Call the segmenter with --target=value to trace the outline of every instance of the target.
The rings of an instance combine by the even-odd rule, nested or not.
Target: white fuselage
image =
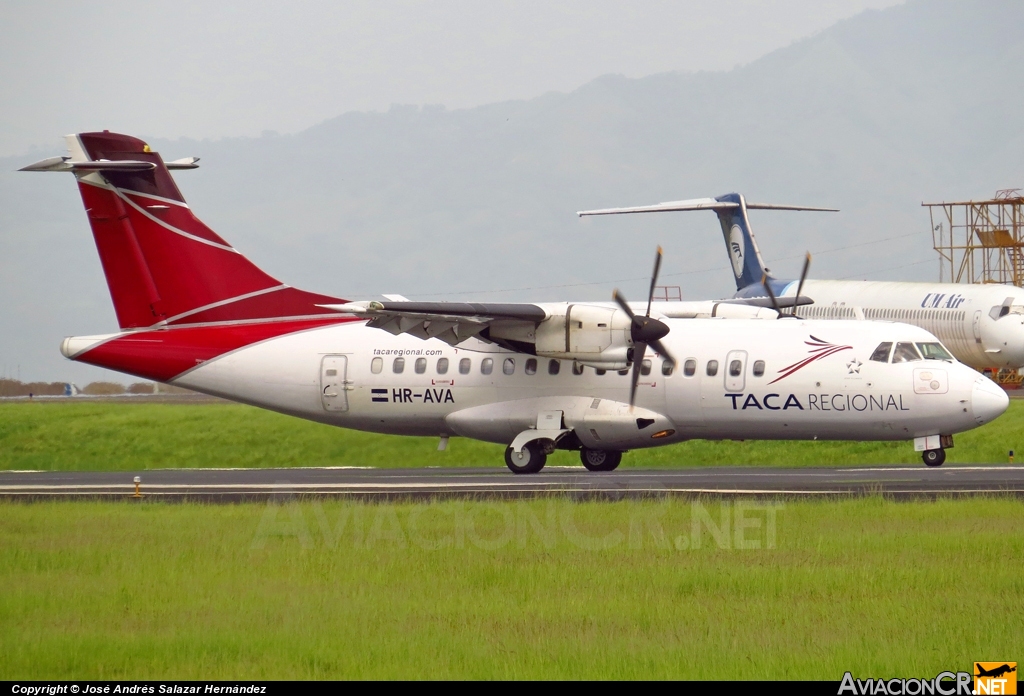
[[[374,432],[414,435],[461,435],[508,445],[519,433],[536,426],[539,412],[561,411],[565,422],[588,448],[635,449],[695,438],[902,440],[965,431],[998,416],[1007,406],[1004,392],[968,367],[954,361],[926,360],[897,364],[868,359],[881,341],[935,342],[935,338],[920,328],[900,323],[850,321],[683,319],[663,319],[672,328],[664,343],[679,363],[670,374],[664,374],[662,357],[649,354],[650,372],[640,378],[635,412],[628,409],[630,377],[616,372],[601,373],[589,366],[576,371],[572,361],[541,358],[506,350],[473,338],[454,348],[438,340],[391,334],[356,321],[270,339],[209,361],[173,380],[176,385],[329,424]],[[718,361],[718,371],[710,375],[710,361]],[[397,373],[396,358],[405,362]]]
[[[801,307],[798,314],[811,319],[858,319],[898,321],[916,325],[934,334],[958,360],[977,369],[1024,368],[1024,290],[1009,285],[860,281],[807,280],[801,294],[812,299],[814,304]],[[791,297],[796,294],[798,283],[794,281],[785,288],[782,296]]]

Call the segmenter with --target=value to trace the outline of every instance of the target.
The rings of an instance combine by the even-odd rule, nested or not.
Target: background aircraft
[[[195,158],[166,163],[141,140],[105,131],[67,136],[70,157],[53,157],[23,168],[28,171],[67,171],[75,173],[121,329],[118,334],[65,338],[60,350],[68,358],[325,423],[382,433],[470,437],[506,444],[505,462],[514,473],[536,473],[555,448],[579,450],[585,467],[598,471],[614,470],[625,450],[700,438],[912,440],[928,465],[941,465],[954,434],[995,419],[1009,404],[1004,391],[949,356],[934,336],[915,326],[882,322],[730,321],[652,316],[652,299],[662,256],[659,250],[644,314],[637,312],[616,292],[615,303],[550,303],[352,302],[296,289],[268,276],[193,215],[168,170],[195,168]],[[734,300],[759,312],[766,298]]]
[[[824,211],[829,209],[747,203],[741,194],[731,193],[719,197],[668,202],[646,206],[580,211],[579,216],[706,210],[714,211],[719,218],[736,283],[738,298],[766,297],[766,289],[777,297],[791,299],[804,292],[814,303],[799,310],[800,316],[817,319],[860,319],[901,321],[921,327],[936,335],[958,360],[979,370],[1024,367],[1024,290],[1010,285],[990,285],[916,282],[807,280],[801,291],[797,281],[774,278],[764,263],[749,224],[747,209],[810,210]]]

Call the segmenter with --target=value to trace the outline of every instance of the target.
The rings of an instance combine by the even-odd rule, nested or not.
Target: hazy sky
[[[721,70],[740,65],[864,10],[900,4],[897,0],[646,0],[642,2],[529,0],[373,1],[245,2],[69,2],[0,0],[0,156],[19,154],[38,144],[51,149],[65,133],[107,128],[152,137],[215,137],[259,134],[266,129],[291,133],[350,110],[382,110],[393,104],[440,104],[455,108],[571,90],[599,75],[618,72],[632,78],[670,70]]]

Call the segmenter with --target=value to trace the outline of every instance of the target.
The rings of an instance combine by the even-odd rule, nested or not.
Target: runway
[[[956,465],[932,469],[922,466],[876,466],[852,468],[798,468],[728,467],[673,469],[627,469],[606,473],[590,473],[579,467],[548,467],[539,474],[515,476],[505,468],[445,469],[303,468],[281,469],[174,469],[131,472],[0,472],[0,498],[10,500],[62,500],[77,499],[136,500],[133,479],[139,475],[142,500],[228,502],[259,501],[311,496],[381,500],[452,498],[525,498],[546,495],[562,495],[582,499],[612,500],[664,496],[764,497],[843,497],[879,494],[897,498],[908,498],[1002,493],[1024,497],[1024,466]]]

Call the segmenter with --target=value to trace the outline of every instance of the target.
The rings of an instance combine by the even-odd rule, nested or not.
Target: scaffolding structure
[[[673,301],[682,301],[681,286],[655,286],[652,298],[655,301],[662,301],[666,302]]]
[[[992,200],[931,203],[921,203],[929,209],[934,249],[940,256],[940,282],[973,283],[1002,283],[1024,287],[1024,197],[1019,189],[998,190]]]

